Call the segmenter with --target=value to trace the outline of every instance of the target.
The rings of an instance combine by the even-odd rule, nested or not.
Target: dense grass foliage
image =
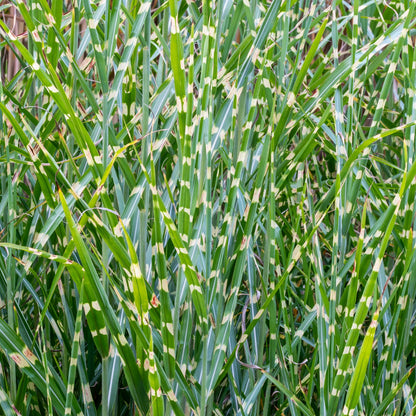
[[[370,1],[276,0],[159,1],[119,0],[13,0],[0,3],[1,98],[0,116],[0,414],[8,415],[323,415],[415,415],[416,279],[415,229],[416,155],[416,4],[410,0]]]

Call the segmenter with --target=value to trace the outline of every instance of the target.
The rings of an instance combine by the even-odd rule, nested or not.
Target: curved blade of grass
[[[345,406],[342,411],[344,416],[348,416],[357,406],[361,393],[368,364],[373,347],[373,344],[379,313],[378,309],[374,314],[370,325],[364,338],[363,344],[362,344],[355,368],[353,372],[352,377],[346,398]]]
[[[102,348],[102,351],[108,353],[108,345],[107,326],[114,339],[123,362],[125,375],[135,401],[141,410],[146,413],[149,407],[149,402],[145,388],[145,382],[139,374],[137,364],[133,352],[128,344],[116,318],[93,264],[89,253],[84,243],[70,212],[62,192],[59,190],[60,199],[76,246],[81,259],[85,265],[86,274],[85,287],[85,292],[89,291],[90,299],[89,309],[99,313],[105,323],[96,329],[98,337],[97,342]],[[93,297],[97,300],[91,301]],[[141,379],[141,382],[136,382]]]

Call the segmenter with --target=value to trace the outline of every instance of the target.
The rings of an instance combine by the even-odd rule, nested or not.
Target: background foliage
[[[193,1],[85,0],[11,0],[0,4],[1,97],[0,106],[0,413],[7,415],[131,415],[136,414],[215,415],[415,415],[415,299],[416,283],[414,205],[416,187],[415,138],[416,106],[415,3],[409,0],[386,1],[242,0]]]

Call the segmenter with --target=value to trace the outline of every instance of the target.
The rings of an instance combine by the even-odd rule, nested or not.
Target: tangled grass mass
[[[416,191],[416,2],[409,0],[3,0],[0,7],[0,414],[5,416],[262,415],[354,416],[415,415],[416,275],[415,195]]]

